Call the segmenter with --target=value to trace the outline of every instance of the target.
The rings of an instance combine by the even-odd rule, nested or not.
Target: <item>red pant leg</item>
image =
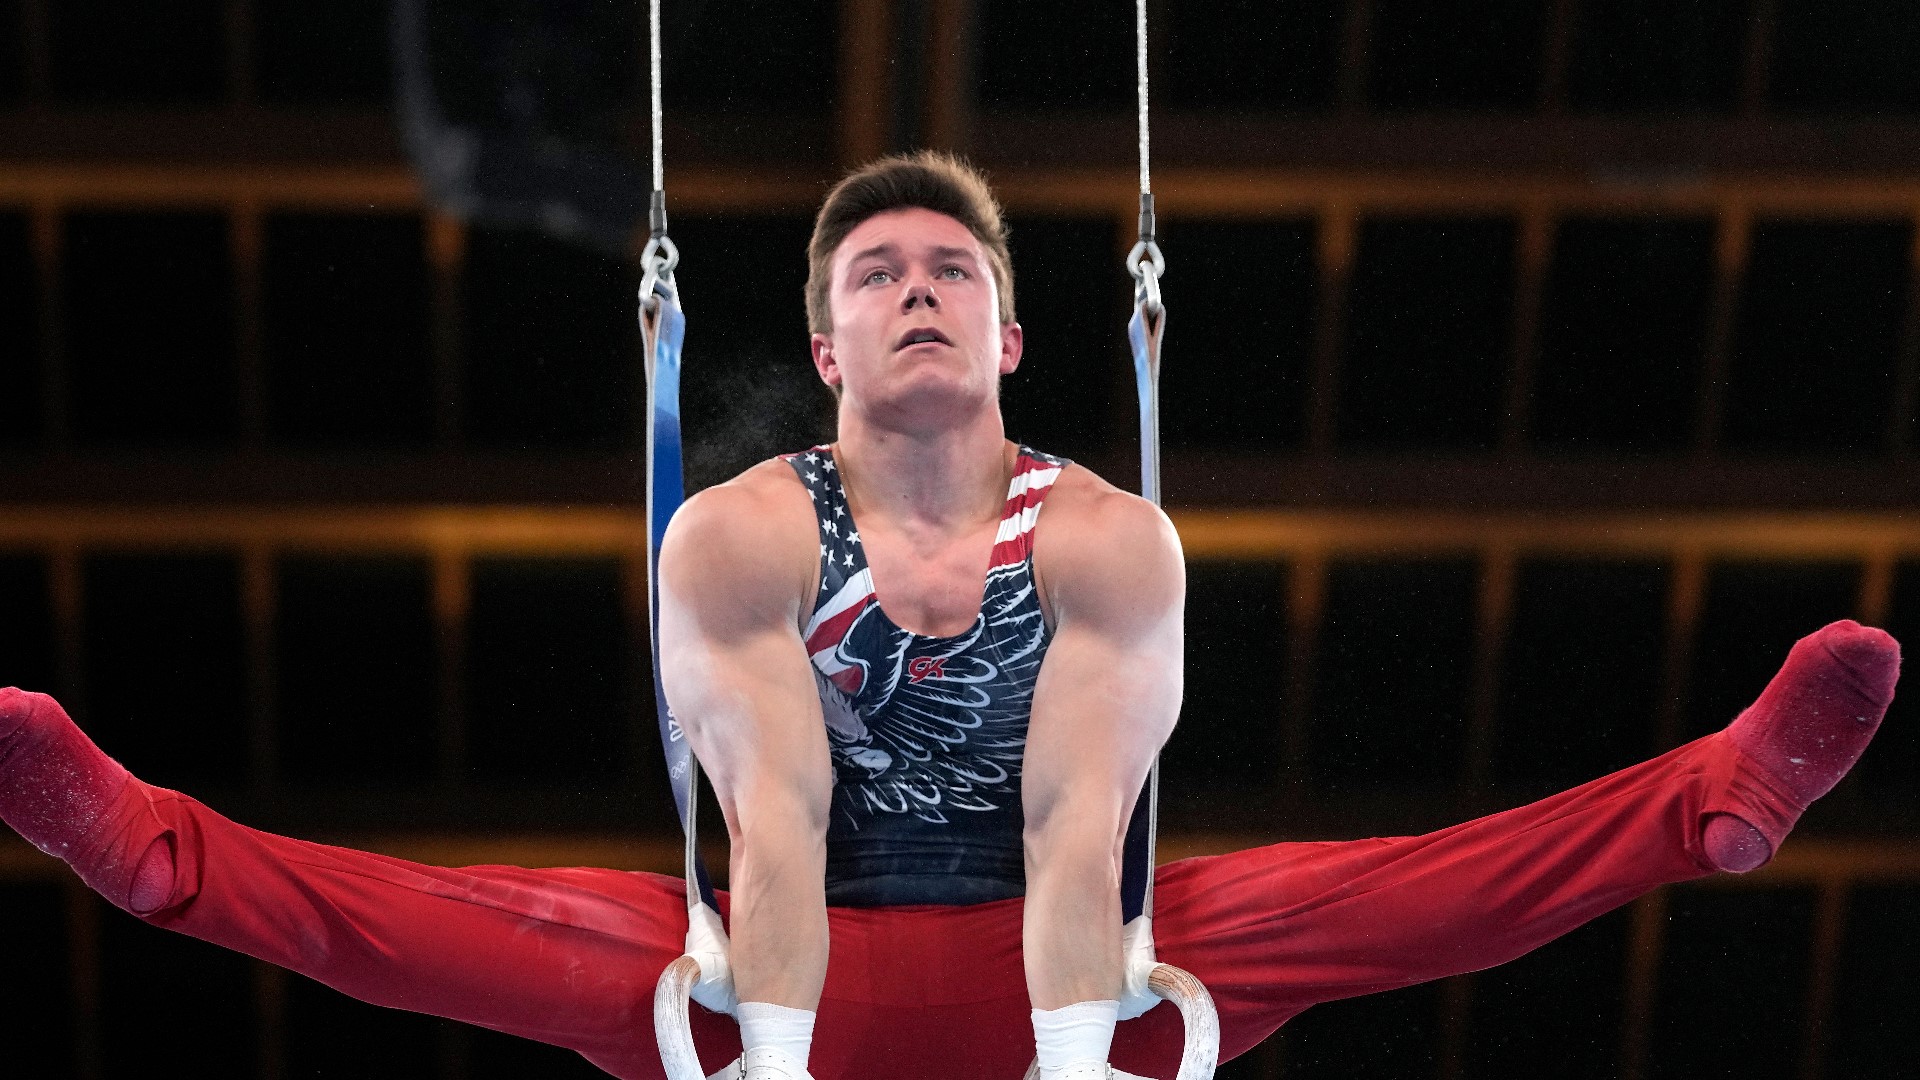
[[[443,868],[282,837],[240,826],[184,795],[132,780],[87,846],[93,854],[74,862],[84,878],[102,888],[100,868],[128,864],[157,837],[169,837],[175,853],[176,879],[166,905],[142,918],[153,924],[243,952],[310,977],[370,1003],[443,1016],[573,1049],[619,1077],[662,1077],[650,1019],[653,987],[663,968],[682,951],[685,923],[683,882],[657,875],[598,869]],[[738,1034],[731,1020],[702,1013],[695,1032],[714,1067],[738,1054]]]
[[[1319,1002],[1396,988],[1504,963],[1660,885],[1712,873],[1700,847],[1701,822],[1708,813],[1731,810],[1784,831],[1799,808],[1718,733],[1651,760],[1541,801],[1418,837],[1284,844],[1161,866],[1156,878],[1156,934],[1159,958],[1195,973],[1211,991],[1222,1014],[1222,1060],[1247,1051],[1292,1016]],[[1145,1075],[1172,1075],[1181,1031],[1177,1014],[1164,1006],[1119,1027],[1113,1059],[1116,1067]]]

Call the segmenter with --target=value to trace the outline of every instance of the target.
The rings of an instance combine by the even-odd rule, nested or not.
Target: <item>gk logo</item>
[[[911,682],[917,684],[929,677],[944,678],[944,658],[922,657],[914,657],[907,666]]]

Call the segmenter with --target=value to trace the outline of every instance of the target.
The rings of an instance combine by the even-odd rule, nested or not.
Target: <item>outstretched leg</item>
[[[1162,866],[1157,879],[1157,933],[1159,957],[1191,971],[1213,990],[1223,1018],[1223,1057],[1243,1052],[1292,1016],[1318,1002],[1391,989],[1504,963],[1658,886],[1723,870],[1749,870],[1769,857],[1809,803],[1832,787],[1858,757],[1890,702],[1898,665],[1898,646],[1883,632],[1842,621],[1801,640],[1761,697],[1728,729],[1627,769],[1535,803],[1418,837],[1282,845]],[[1136,1024],[1122,1024],[1113,1061],[1130,1072],[1160,1068],[1167,1045],[1177,1045],[1178,1018],[1159,1008]]]
[[[678,879],[600,869],[438,868],[242,828],[187,796],[140,782],[94,746],[50,697],[0,688],[0,816],[36,846],[63,859],[104,898],[151,923],[243,952],[313,978],[371,1003],[439,1015],[575,1049],[617,1076],[660,1077],[650,1018],[653,981],[682,948],[684,892]],[[703,1013],[695,1035],[720,1060],[739,1051],[730,1023]]]

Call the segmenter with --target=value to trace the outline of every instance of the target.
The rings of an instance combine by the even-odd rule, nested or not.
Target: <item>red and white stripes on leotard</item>
[[[850,513],[837,518],[828,503],[815,500],[822,527],[823,582],[835,576],[824,573],[828,567],[847,572],[843,582],[818,604],[805,631],[805,645],[817,669],[849,696],[857,694],[865,679],[865,667],[838,650],[851,626],[875,599],[872,578]],[[1042,501],[1061,473],[1060,461],[1040,458],[1022,448],[1009,484],[1001,521],[991,550],[988,577],[1005,567],[1023,565],[1031,556],[1033,531]],[[830,449],[822,445],[808,453],[819,456],[823,480],[831,460]],[[821,484],[822,489],[844,499],[838,484]]]

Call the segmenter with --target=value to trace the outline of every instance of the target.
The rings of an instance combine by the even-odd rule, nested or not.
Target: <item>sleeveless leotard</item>
[[[1024,893],[1020,776],[1035,681],[1051,636],[1043,618],[1032,567],[1032,537],[1040,506],[1067,461],[1020,446],[976,621],[958,636],[932,637],[907,632],[888,619],[875,597],[870,570],[828,446],[785,457],[813,497],[821,547],[821,582],[804,634],[823,706],[835,779],[827,839],[827,900],[846,907],[979,903]]]

